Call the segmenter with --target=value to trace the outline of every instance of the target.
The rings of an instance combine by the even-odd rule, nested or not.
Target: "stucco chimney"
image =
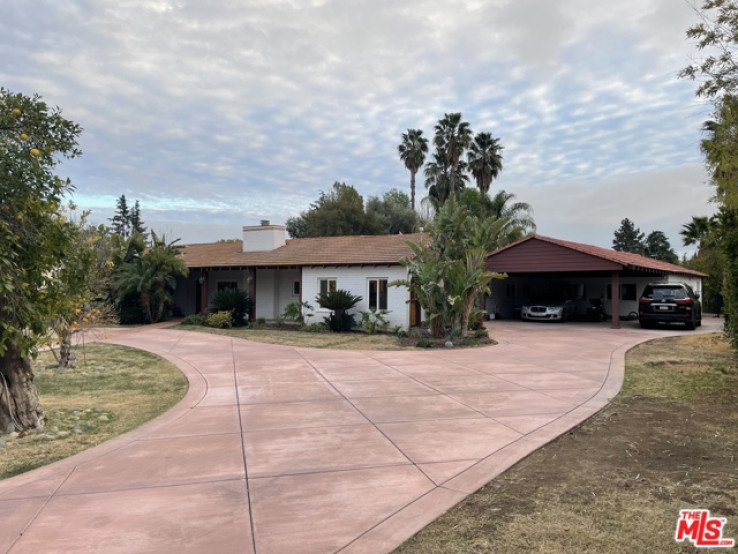
[[[263,220],[259,226],[243,226],[243,252],[266,251],[273,250],[285,245],[286,241],[286,230],[285,226],[275,225],[271,225],[268,220]]]

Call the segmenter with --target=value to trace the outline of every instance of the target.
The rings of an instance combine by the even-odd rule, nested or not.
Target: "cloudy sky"
[[[504,146],[504,169],[492,189],[502,188],[532,205],[540,234],[609,247],[619,222],[627,216],[644,232],[665,231],[677,250],[681,250],[678,231],[693,216],[715,212],[699,149],[700,127],[709,114],[709,106],[694,97],[695,84],[676,75],[696,54],[684,31],[698,20],[693,7],[685,0],[223,0],[4,0],[0,7],[0,84],[14,92],[38,93],[85,129],[80,143],[85,155],[60,167],[76,186],[75,201],[102,223],[111,218],[117,196],[140,201],[145,224],[185,243],[240,237],[240,227],[268,219],[277,224],[302,211],[336,180],[352,184],[366,199],[396,187],[409,191],[409,175],[396,154],[402,132],[417,127],[432,135],[434,123],[447,112],[461,112],[474,131],[491,131]]]

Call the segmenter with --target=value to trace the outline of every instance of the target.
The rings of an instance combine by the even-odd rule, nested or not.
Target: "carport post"
[[[619,275],[619,271],[613,271],[611,279],[611,329],[620,329],[619,310],[619,298],[620,292]]]

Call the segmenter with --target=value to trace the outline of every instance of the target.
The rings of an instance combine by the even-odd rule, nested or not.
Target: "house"
[[[278,318],[289,303],[306,301],[314,307],[312,322],[321,322],[329,312],[320,308],[314,300],[321,291],[344,289],[363,298],[352,312],[356,314],[373,308],[390,312],[386,317],[391,327],[420,325],[421,313],[417,302],[411,302],[408,288],[388,286],[392,281],[408,279],[407,269],[399,263],[401,259],[413,253],[407,242],[428,240],[424,234],[326,237],[298,239],[287,239],[285,227],[264,221],[260,225],[243,227],[243,240],[184,246],[182,256],[190,272],[187,278],[179,281],[175,293],[174,302],[184,315],[205,312],[211,293],[230,288],[247,289],[255,305],[251,317],[269,320]]]
[[[408,242],[428,242],[428,234],[323,237],[287,240],[285,227],[263,221],[261,225],[243,227],[243,240],[184,246],[183,258],[190,271],[188,278],[179,281],[175,293],[174,303],[184,315],[205,312],[211,294],[220,290],[236,288],[247,290],[255,304],[251,317],[269,320],[278,318],[291,302],[307,302],[314,307],[312,322],[320,322],[329,312],[318,307],[315,298],[322,291],[344,289],[363,298],[352,313],[376,309],[389,311],[387,317],[391,327],[399,326],[404,329],[421,324],[421,309],[406,287],[388,285],[394,281],[408,279],[408,271],[399,261],[413,254]],[[625,316],[638,310],[638,299],[647,283],[655,282],[686,282],[698,293],[702,293],[702,281],[707,275],[690,269],[635,254],[552,238],[534,234],[491,253],[487,258],[486,269],[507,274],[507,279],[491,281],[491,293],[486,300],[487,313],[506,318],[518,318],[521,306],[536,292],[554,283],[562,284],[582,298],[603,300],[607,313]],[[612,318],[613,327],[619,327],[619,318]]]
[[[569,285],[569,289],[586,298],[603,300],[607,313],[627,317],[630,313],[638,313],[638,299],[648,283],[686,282],[698,293],[702,294],[702,281],[709,275],[683,267],[632,253],[614,250],[533,234],[490,254],[485,265],[488,270],[507,273],[508,279],[494,281],[491,286],[492,291],[487,308],[488,312],[498,314],[504,318],[519,317],[521,306],[538,290],[553,282]],[[619,326],[619,318],[615,317],[611,320],[614,328]]]

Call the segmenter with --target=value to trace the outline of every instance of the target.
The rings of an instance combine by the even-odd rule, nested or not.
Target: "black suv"
[[[646,286],[639,302],[639,319],[641,328],[650,328],[659,323],[684,323],[687,330],[692,330],[701,325],[702,313],[699,297],[688,284],[681,283],[672,283],[668,284],[650,284]]]

